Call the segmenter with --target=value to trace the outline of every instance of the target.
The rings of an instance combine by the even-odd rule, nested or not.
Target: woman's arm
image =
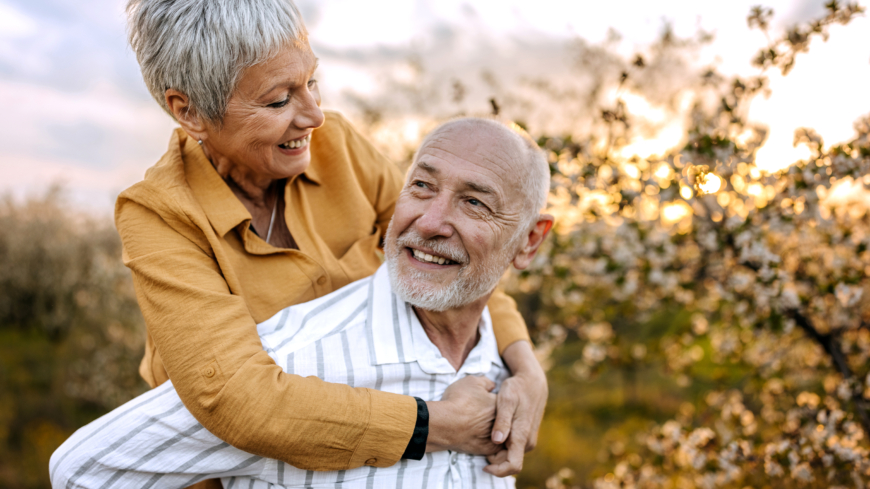
[[[516,303],[503,292],[496,290],[488,303],[500,352],[513,376],[504,381],[498,393],[496,418],[492,431],[492,441],[496,443],[505,443],[505,450],[484,470],[500,477],[516,474],[521,470],[525,452],[534,448],[548,396],[547,378],[540,364],[534,354],[525,323],[516,308]]]
[[[315,378],[304,378],[284,373],[263,350],[254,322],[243,299],[231,293],[214,257],[209,255],[205,241],[197,232],[210,224],[185,222],[183,216],[175,220],[164,211],[163,215],[121,196],[116,211],[117,226],[123,242],[125,263],[132,271],[138,299],[150,333],[166,369],[186,407],[211,432],[228,443],[249,453],[282,460],[297,467],[313,470],[344,470],[365,465],[384,467],[394,464],[402,455],[413,432],[417,415],[416,401],[411,397],[323,382]]]

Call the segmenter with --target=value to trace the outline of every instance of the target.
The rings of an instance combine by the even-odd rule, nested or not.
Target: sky
[[[359,124],[363,119],[360,108],[368,102],[397,100],[396,86],[415,84],[420,75],[409,60],[417,59],[431,78],[464,80],[470,104],[486,107],[492,87],[480,81],[480,73],[491,73],[506,83],[533,75],[565,80],[577,74],[571,60],[578,42],[599,46],[618,32],[620,40],[610,47],[626,57],[655,41],[667,22],[678,36],[689,37],[701,30],[714,34],[714,41],[696,54],[697,65],[714,65],[724,74],[756,75],[749,60],[765,42],[764,34],[746,27],[746,14],[759,0],[722,2],[680,0],[603,2],[552,0],[368,0],[297,0],[310,32],[311,45],[320,60],[319,80],[325,107],[343,111]],[[0,0],[0,171],[0,191],[21,198],[37,195],[54,183],[63,184],[73,204],[97,213],[110,214],[117,193],[140,179],[164,152],[174,123],[149,96],[125,36],[124,1]],[[773,169],[787,165],[803,155],[791,145],[795,128],[814,127],[829,144],[851,138],[854,120],[870,112],[870,23],[861,17],[846,27],[834,26],[828,42],[813,42],[809,52],[800,56],[793,72],[785,78],[771,72],[772,97],[754,101],[749,118],[773,128],[758,157],[760,165]],[[823,0],[765,1],[775,12],[773,33],[823,13]],[[426,126],[416,122],[427,116],[406,108],[397,124],[399,137],[413,141]],[[389,139],[376,139],[388,155],[393,144]],[[656,144],[677,144],[664,138]],[[654,152],[662,148],[648,142]]]

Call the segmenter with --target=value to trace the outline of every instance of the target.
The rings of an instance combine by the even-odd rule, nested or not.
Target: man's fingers
[[[497,444],[504,443],[510,435],[512,428],[512,424],[518,405],[518,398],[512,394],[511,389],[503,389],[497,396],[496,416],[491,435],[492,441]]]
[[[480,377],[476,377],[487,391],[490,392],[494,389],[496,385],[493,381],[488,378],[484,376],[478,376]]]

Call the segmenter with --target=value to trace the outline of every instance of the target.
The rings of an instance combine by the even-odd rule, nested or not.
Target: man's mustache
[[[462,248],[454,244],[450,244],[443,239],[423,239],[414,229],[409,229],[397,238],[397,245],[400,247],[411,247],[426,248],[431,250],[438,255],[460,264],[466,264],[468,260],[467,252]]]

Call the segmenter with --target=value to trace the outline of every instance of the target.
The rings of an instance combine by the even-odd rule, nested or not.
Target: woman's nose
[[[306,90],[302,96],[301,105],[299,110],[294,118],[294,124],[301,129],[315,129],[319,127],[324,123],[325,117],[320,107],[321,100],[319,90],[316,85],[313,89]]]

